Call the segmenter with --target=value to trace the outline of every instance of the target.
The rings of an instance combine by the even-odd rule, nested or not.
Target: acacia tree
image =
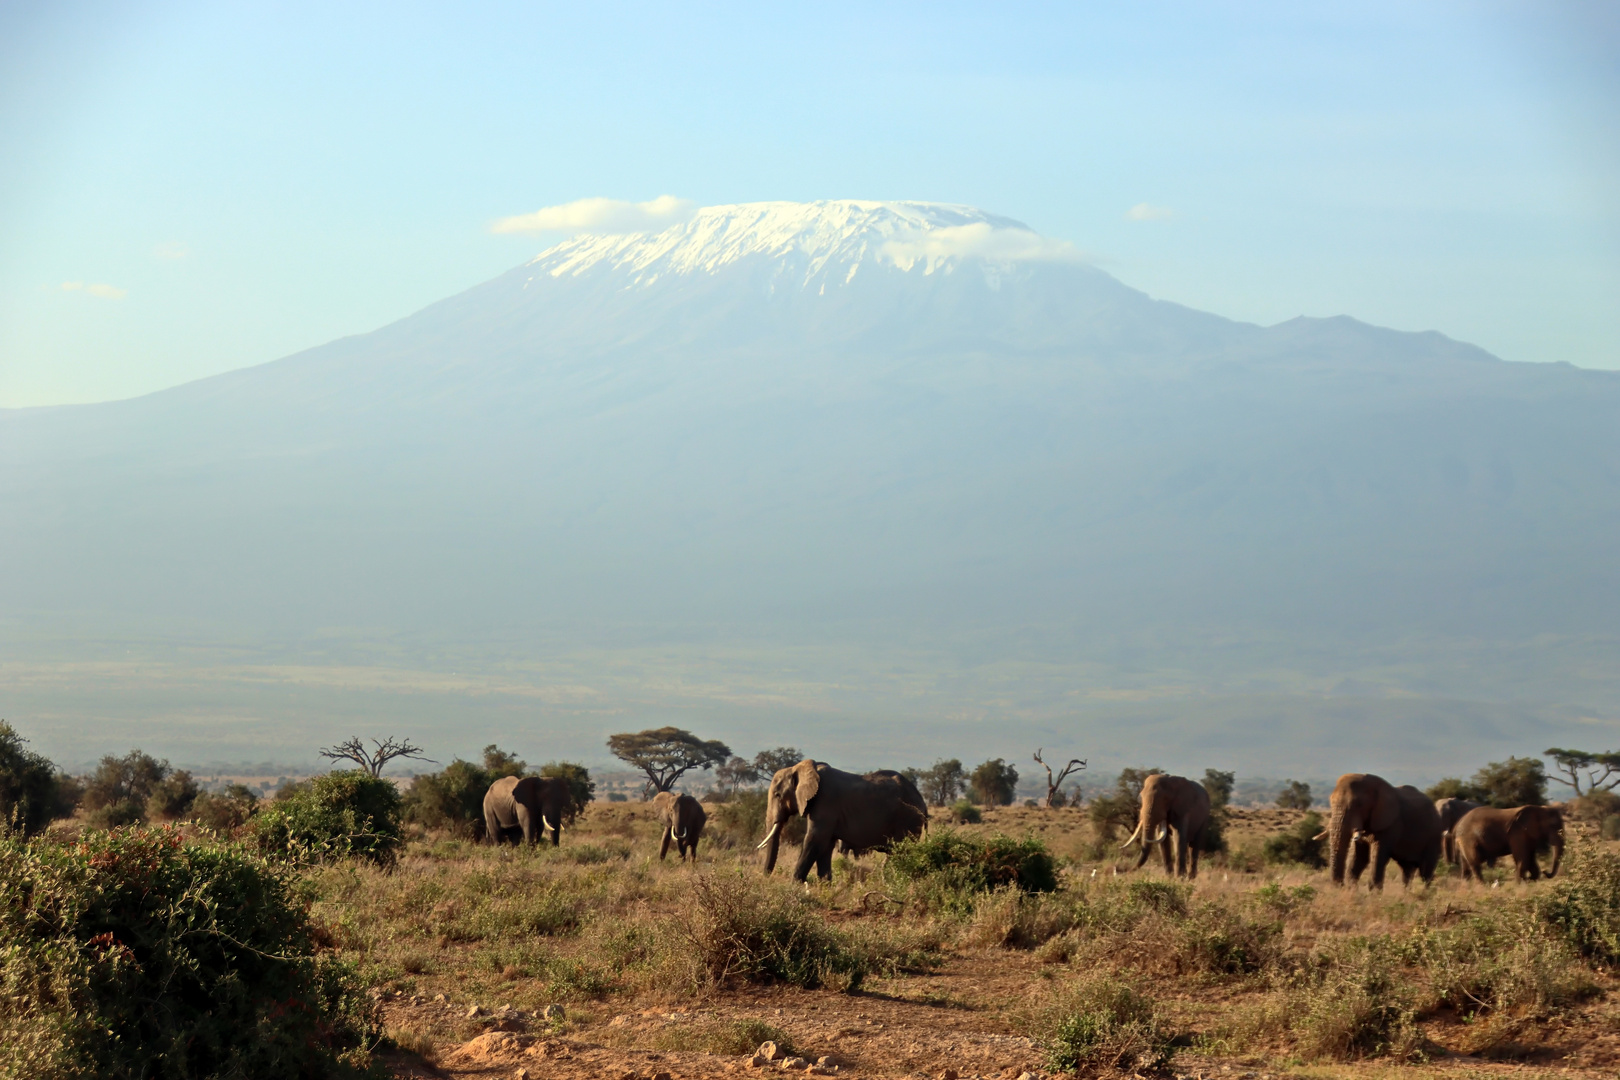
[[[1048,809],[1063,805],[1059,795],[1060,788],[1064,781],[1071,773],[1085,770],[1087,762],[1081,759],[1071,759],[1054,778],[1052,768],[1043,759],[1044,748],[1038,748],[1034,755],[1034,761],[1045,768],[1047,775],[1047,792],[1044,804]]]
[[[392,737],[381,740],[372,739],[374,750],[367,750],[359,737],[353,737],[335,746],[319,750],[320,755],[334,761],[343,760],[353,761],[371,776],[380,777],[381,771],[389,761],[400,758],[421,760],[432,763],[432,759],[426,759],[420,748],[406,740],[397,740]]]
[[[648,777],[647,792],[669,791],[681,776],[692,769],[709,769],[731,757],[730,747],[718,740],[701,740],[690,732],[670,726],[638,732],[611,735],[606,742],[610,752],[628,764],[645,772]]]
[[[1542,755],[1553,759],[1555,771],[1564,782],[1574,789],[1577,797],[1620,787],[1620,752],[1588,752],[1569,749],[1549,748]]]

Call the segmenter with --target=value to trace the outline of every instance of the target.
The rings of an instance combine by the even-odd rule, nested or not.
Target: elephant
[[[1345,774],[1340,777],[1331,796],[1329,829],[1332,881],[1339,886],[1345,883],[1346,858],[1352,840],[1356,841],[1356,856],[1350,868],[1351,882],[1357,882],[1370,860],[1374,867],[1370,888],[1381,891],[1387,865],[1393,859],[1402,870],[1403,882],[1409,885],[1414,872],[1420,875],[1425,884],[1430,884],[1441,853],[1441,822],[1432,802],[1419,790],[1408,785],[1397,788],[1378,776],[1370,774]]]
[[[1465,879],[1478,878],[1484,865],[1510,853],[1514,859],[1517,879],[1521,881],[1535,881],[1543,875],[1536,858],[1538,849],[1550,846],[1554,854],[1553,865],[1544,875],[1549,878],[1555,876],[1561,862],[1564,846],[1564,817],[1559,809],[1547,806],[1524,806],[1505,810],[1483,806],[1467,813],[1456,825],[1455,838]]]
[[[570,794],[565,781],[530,776],[521,778],[509,776],[496,780],[487,791],[484,800],[484,813],[487,835],[497,847],[504,839],[518,840],[508,835],[509,831],[521,830],[522,838],[532,845],[544,840],[544,830],[550,830],[552,846],[559,845],[561,822],[569,807]]]
[[[659,860],[666,858],[672,839],[677,843],[679,856],[684,863],[689,852],[694,863],[697,858],[697,846],[706,822],[706,813],[699,801],[690,795],[663,791],[657,794],[653,800],[654,815],[664,824]]]
[[[774,773],[769,790],[765,823],[769,832],[758,847],[767,849],[764,873],[774,872],[783,825],[796,814],[803,814],[809,823],[792,879],[805,882],[813,865],[822,881],[831,879],[831,860],[836,845],[850,855],[889,848],[898,839],[919,837],[927,826],[928,812],[925,800],[910,779],[892,770],[879,770],[863,775],[851,774],[808,758]]]
[[[1137,829],[1120,849],[1125,851],[1133,843],[1141,843],[1141,853],[1134,869],[1140,869],[1148,859],[1154,846],[1161,847],[1166,874],[1196,878],[1199,854],[1199,843],[1211,812],[1209,794],[1201,784],[1183,777],[1153,773],[1146,780],[1141,791],[1141,805]],[[1172,863],[1170,830],[1175,832],[1175,859]]]
[[[1485,804],[1458,797],[1449,797],[1436,800],[1434,804],[1442,824],[1442,853],[1447,863],[1458,865],[1458,858],[1454,843],[1454,830],[1457,823],[1470,811]]]

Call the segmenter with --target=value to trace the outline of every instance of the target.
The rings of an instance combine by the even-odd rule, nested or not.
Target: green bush
[[[1620,814],[1612,814],[1602,819],[1600,827],[1600,834],[1603,839],[1609,841],[1620,840]]]
[[[1532,910],[1540,921],[1579,955],[1606,965],[1620,963],[1620,855],[1604,850],[1577,849],[1565,863],[1560,878],[1532,898]]]
[[[0,1075],[9,1077],[306,1078],[356,1073],[377,1030],[358,981],[351,969],[315,954],[308,918],[286,872],[233,845],[183,843],[178,830],[136,828],[115,833],[92,832],[74,846],[0,836],[0,983],[6,990],[0,1014]]]
[[[5,721],[0,719],[0,832],[9,827],[18,829],[26,835],[32,835],[44,829],[53,818],[72,811],[71,803],[64,807],[62,779],[55,767],[46,757],[25,749],[26,740]]]
[[[784,982],[807,989],[824,987],[852,993],[869,972],[870,964],[844,935],[832,928],[804,895],[795,890],[774,890],[756,876],[739,873],[696,877],[691,886],[691,906],[677,922],[677,934],[690,951],[694,983],[718,985],[737,978],[750,983]]]
[[[1391,938],[1348,938],[1316,953],[1296,993],[1293,1024],[1300,1053],[1306,1058],[1347,1060],[1374,1057],[1412,1058],[1418,1055],[1422,1040],[1415,1026],[1416,1004],[1411,980],[1403,976],[1401,949]]]
[[[964,798],[953,804],[948,811],[950,819],[960,824],[977,824],[982,822],[983,816],[978,806]]]
[[[1323,823],[1320,815],[1314,812],[1308,812],[1290,829],[1266,839],[1263,848],[1263,856],[1266,863],[1273,865],[1284,865],[1297,864],[1319,869],[1327,865],[1324,849],[1326,840],[1314,839],[1322,831]]]
[[[1077,1073],[1081,1070],[1114,1069],[1124,1072],[1154,1072],[1164,1069],[1173,1053],[1170,1039],[1157,1020],[1153,1000],[1117,978],[1102,976],[1083,980],[1063,990],[1047,1008],[1034,1030],[1046,1045],[1049,1067],[1057,1072]]]
[[[232,784],[219,792],[201,792],[191,804],[190,815],[191,819],[218,833],[228,834],[247,823],[257,809],[258,797],[250,788],[240,784]]]
[[[155,785],[145,804],[145,821],[174,821],[188,815],[200,793],[200,788],[188,771],[178,770],[170,773]]]
[[[1055,891],[1058,887],[1056,860],[1040,840],[1032,836],[1017,840],[1000,833],[987,838],[971,838],[949,829],[936,829],[919,839],[903,840],[894,846],[884,871],[908,882],[929,879],[948,889],[976,894],[1011,885],[1026,893]]]
[[[301,861],[319,861],[354,856],[384,865],[392,864],[403,841],[401,833],[402,800],[393,783],[356,769],[317,776],[257,815],[254,825],[260,851]]]

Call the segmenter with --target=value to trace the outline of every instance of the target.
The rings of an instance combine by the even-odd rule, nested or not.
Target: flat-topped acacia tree
[[[622,733],[609,736],[607,746],[615,756],[648,774],[648,792],[669,791],[683,774],[693,769],[708,769],[725,762],[731,755],[730,747],[718,740],[702,740],[688,731],[670,726],[635,733]]]

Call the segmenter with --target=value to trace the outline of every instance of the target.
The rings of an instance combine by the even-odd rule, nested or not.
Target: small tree
[[[1064,805],[1069,800],[1061,792],[1061,787],[1065,779],[1073,772],[1083,771],[1088,763],[1084,760],[1072,759],[1054,776],[1051,766],[1044,762],[1042,755],[1045,748],[1039,748],[1034,755],[1034,761],[1044,767],[1047,775],[1047,791],[1044,804],[1048,809]]]
[[[1005,763],[1003,759],[998,758],[986,761],[975,768],[970,778],[970,787],[977,802],[984,805],[1008,805],[1014,800],[1019,775],[1014,767]]]
[[[1613,751],[1596,753],[1568,749],[1550,748],[1542,754],[1553,759],[1555,771],[1563,781],[1573,788],[1578,797],[1620,786],[1620,752]]]
[[[149,802],[158,787],[173,771],[167,760],[160,761],[137,749],[122,757],[105,755],[85,786],[82,801],[94,825],[108,828],[145,821]]]
[[[1202,784],[1209,796],[1212,810],[1219,811],[1228,806],[1235,786],[1235,772],[1206,769]]]
[[[174,821],[186,816],[199,796],[200,788],[188,770],[175,770],[155,785],[145,804],[145,820]]]
[[[397,740],[392,737],[381,740],[372,739],[374,749],[368,751],[359,737],[353,737],[333,747],[320,749],[320,755],[335,761],[346,760],[354,762],[373,777],[380,777],[382,770],[389,761],[396,759],[413,759],[436,763],[422,755],[422,749],[405,740]]]
[[[908,769],[902,773],[916,784],[925,801],[931,805],[944,806],[951,804],[961,795],[967,786],[968,778],[959,759],[938,759],[928,770]]]
[[[1547,779],[1542,761],[1534,758],[1509,757],[1506,761],[1489,763],[1474,775],[1473,784],[1491,805],[1502,808],[1545,804]]]
[[[20,829],[26,835],[32,835],[44,829],[59,812],[61,780],[55,766],[45,757],[26,749],[26,739],[21,736],[4,720],[0,720],[0,833],[8,826]]]
[[[1313,803],[1310,785],[1301,781],[1287,780],[1283,789],[1276,798],[1275,803],[1278,807],[1286,809],[1309,810]]]
[[[1489,801],[1487,794],[1476,785],[1455,777],[1447,777],[1425,789],[1425,794],[1432,800],[1451,798],[1462,798],[1475,802],[1484,803]]]
[[[794,766],[808,757],[797,748],[786,746],[780,746],[773,749],[760,751],[753,760],[753,766],[759,773],[762,780],[771,778],[777,771]]]
[[[680,777],[692,769],[707,770],[726,761],[731,755],[730,747],[718,740],[701,740],[690,732],[670,726],[638,732],[611,735],[607,741],[608,749],[617,757],[648,775],[647,792],[669,791]]]
[[[738,756],[733,756],[715,768],[715,782],[717,791],[728,798],[741,790],[753,788],[764,780],[761,771],[750,761]]]
[[[512,753],[501,750],[495,743],[484,746],[482,753],[483,771],[488,775],[490,782],[508,776],[523,776],[527,770],[527,763]]]

